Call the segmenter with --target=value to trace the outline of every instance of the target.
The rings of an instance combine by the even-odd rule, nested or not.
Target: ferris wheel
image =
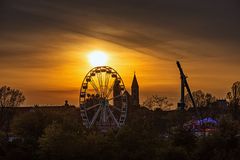
[[[83,81],[80,91],[80,96],[79,101],[81,114],[83,125],[87,128],[91,128],[95,127],[103,131],[107,131],[108,129],[119,128],[124,125],[127,115],[128,99],[123,81],[119,74],[112,68],[107,66],[100,66],[92,69],[88,72]]]

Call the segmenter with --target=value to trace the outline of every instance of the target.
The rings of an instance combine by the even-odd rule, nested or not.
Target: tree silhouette
[[[143,107],[144,106],[150,109],[150,110],[154,110],[158,108],[162,110],[170,110],[173,105],[171,102],[170,104],[167,98],[168,97],[164,97],[157,95],[152,95],[152,96],[147,98],[143,103]]]
[[[227,96],[226,97],[230,104],[230,109],[232,113],[232,115],[234,119],[239,119],[239,113],[240,97],[240,82],[238,81],[236,82],[234,82],[231,88],[231,91],[227,93]]]
[[[7,137],[8,135],[9,125],[10,125],[9,123],[11,115],[10,110],[7,108],[12,107],[17,107],[25,101],[25,97],[21,91],[17,89],[13,89],[7,86],[2,86],[0,89],[0,124],[2,128],[2,125],[5,131]]]
[[[8,107],[17,107],[25,101],[25,97],[21,91],[17,89],[13,89],[7,86],[2,86],[0,89],[0,106],[1,108]]]
[[[231,91],[227,93],[226,97],[229,102],[232,103],[239,104],[240,94],[240,81],[236,81],[238,82],[234,82],[231,88]]]
[[[214,102],[216,99],[213,95],[209,93],[205,93],[201,90],[196,90],[198,91],[193,91],[192,94],[194,100],[197,107],[205,107]],[[192,107],[192,102],[188,93],[187,95],[186,93],[185,98],[185,103],[187,107],[188,108]]]

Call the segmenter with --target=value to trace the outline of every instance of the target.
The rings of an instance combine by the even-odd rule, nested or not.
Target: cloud
[[[20,1],[12,0],[3,2],[3,8],[2,12],[5,13],[1,17],[1,34],[10,35],[12,36],[11,40],[14,40],[20,43],[27,41],[26,38],[32,37],[32,39],[39,37],[35,35],[41,34],[49,38],[41,38],[42,42],[53,43],[60,40],[51,40],[49,33],[55,32],[55,37],[65,33],[75,34],[79,36],[85,36],[105,41],[131,49],[143,54],[147,54],[159,58],[167,60],[181,59],[189,57],[188,50],[194,51],[190,57],[206,55],[197,51],[200,47],[196,47],[192,41],[200,40],[202,41],[206,40],[213,44],[217,41],[236,41],[240,40],[240,33],[237,31],[240,26],[238,18],[239,12],[237,5],[238,1],[196,1],[184,0],[180,2],[175,0],[165,1],[146,1],[142,0],[134,1],[114,1],[106,0],[100,2],[96,0],[88,1],[73,1],[69,2],[61,0],[55,1],[49,1],[45,0],[39,1],[34,1],[26,0]],[[46,45],[40,47],[34,45],[34,42],[29,42],[29,45],[33,45],[36,49],[32,54],[38,54],[38,50],[48,50],[52,46]],[[1,55],[5,54],[10,55],[5,52],[1,51]],[[19,39],[20,32],[22,37]],[[183,43],[188,44],[186,47]],[[196,49],[188,49],[192,47]]]

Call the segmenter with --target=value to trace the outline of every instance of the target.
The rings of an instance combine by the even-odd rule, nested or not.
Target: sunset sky
[[[180,60],[192,90],[201,89],[214,95],[218,98],[224,98],[232,83],[240,79],[240,2],[236,0],[124,0],[117,1],[110,0],[36,0],[0,0],[0,85],[6,85],[23,90],[26,97],[25,105],[40,104],[63,104],[66,99],[72,104],[78,105],[79,91],[84,76],[92,67],[87,56],[93,51],[98,50],[106,53],[108,57],[107,65],[117,70],[122,77],[127,88],[130,92],[132,77],[135,70],[139,82],[141,101],[153,94],[157,94],[168,97],[175,104],[179,100],[180,88],[179,72],[176,66],[176,60]]]

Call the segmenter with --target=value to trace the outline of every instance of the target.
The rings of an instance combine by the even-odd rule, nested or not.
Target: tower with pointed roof
[[[133,106],[139,106],[139,87],[138,83],[135,72],[134,75],[131,88],[131,102]]]

